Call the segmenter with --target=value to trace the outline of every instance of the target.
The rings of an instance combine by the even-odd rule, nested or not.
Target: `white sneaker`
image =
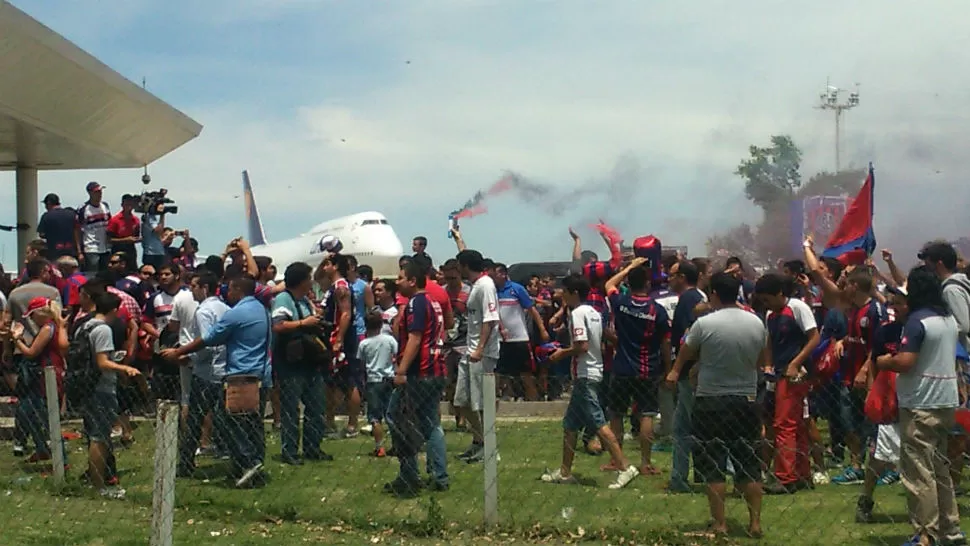
[[[250,481],[261,471],[263,467],[262,463],[257,463],[256,465],[246,471],[236,482],[236,487],[243,487],[249,484]]]
[[[626,470],[617,473],[617,477],[615,482],[609,485],[609,489],[621,489],[634,480],[640,473],[638,468],[633,465],[629,465]]]
[[[125,498],[126,492],[124,489],[116,487],[105,487],[100,490],[99,493],[102,497],[114,500],[122,500]]]
[[[631,432],[628,431],[624,433],[623,438],[624,442],[629,442],[634,440],[635,438]]]
[[[825,472],[818,471],[813,474],[813,483],[816,485],[826,485],[830,483],[830,478]]]
[[[564,484],[577,484],[578,480],[572,475],[564,477],[561,472],[561,469],[557,469],[552,472],[547,469],[541,477],[542,481],[547,483]]]

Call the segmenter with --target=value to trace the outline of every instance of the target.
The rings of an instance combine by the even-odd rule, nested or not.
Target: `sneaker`
[[[383,458],[387,456],[386,452],[383,446],[378,446],[374,449],[373,454],[373,456],[377,458]]]
[[[359,433],[356,429],[348,428],[343,431],[342,436],[343,438],[348,439],[355,438],[360,435],[359,434]]]
[[[26,450],[23,445],[15,444],[13,447],[13,453],[14,457],[18,458],[22,458],[26,455]]]
[[[941,539],[940,544],[946,546],[966,546],[968,543],[967,538],[964,532],[958,531],[957,533],[947,538]]]
[[[43,454],[35,452],[25,461],[28,463],[36,463],[51,460],[51,456],[52,457],[50,453]]]
[[[546,470],[540,478],[544,483],[567,484],[578,484],[578,480],[573,475],[563,476],[560,469],[557,469],[553,471]]]
[[[216,457],[218,454],[216,448],[211,446],[201,447],[196,450],[196,457]]]
[[[616,480],[607,487],[610,489],[620,489],[624,487],[634,480],[640,473],[639,469],[633,465],[629,465],[626,470],[618,472]]]
[[[635,440],[635,439],[634,435],[630,432],[628,431],[624,433],[623,437],[623,441],[626,442],[630,442]]]
[[[125,498],[126,492],[124,489],[117,487],[105,487],[100,490],[99,493],[102,497],[114,500],[122,500]]]
[[[484,446],[481,444],[476,444],[474,443],[462,453],[458,455],[458,459],[465,461],[478,455],[480,461],[483,455],[484,451]]]
[[[901,481],[901,478],[898,472],[890,469],[885,471],[876,482],[876,485],[893,485]]]
[[[864,473],[859,469],[850,466],[845,468],[841,474],[831,479],[831,482],[838,485],[856,485],[864,483]]]
[[[830,480],[829,476],[825,473],[820,471],[813,472],[812,480],[815,485],[825,485],[829,484],[831,480]]]
[[[855,518],[856,523],[868,524],[873,522],[873,515],[874,501],[868,497],[860,496],[857,503]]]
[[[236,487],[242,488],[248,485],[261,471],[263,467],[262,463],[257,463],[257,464],[245,471],[241,477],[235,482]]]
[[[407,482],[399,477],[397,477],[392,481],[384,484],[383,488],[384,492],[399,498],[413,498],[417,496],[422,488],[421,484],[412,484]]]

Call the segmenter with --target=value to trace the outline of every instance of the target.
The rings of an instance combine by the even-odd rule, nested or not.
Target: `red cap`
[[[51,300],[47,298],[41,297],[36,297],[31,299],[24,314],[25,318],[37,310],[50,306]]]

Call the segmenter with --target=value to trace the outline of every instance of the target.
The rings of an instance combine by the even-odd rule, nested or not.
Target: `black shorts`
[[[659,395],[660,381],[656,379],[611,375],[606,392],[606,399],[612,416],[625,416],[632,403],[636,404],[637,417],[654,417],[660,413]]]
[[[366,371],[362,362],[355,358],[347,358],[347,364],[335,370],[325,379],[325,383],[330,387],[337,388],[347,393],[356,388],[361,395],[364,396],[366,379]]]
[[[534,373],[535,369],[531,346],[528,341],[522,341],[520,342],[502,342],[500,346],[500,354],[497,366],[497,373],[501,375],[516,376],[528,373]]]
[[[755,401],[744,396],[695,397],[692,419],[695,442],[693,450],[695,469],[695,483],[724,483],[728,457],[732,462],[735,472],[734,483],[744,483],[761,480],[761,464],[756,450],[762,434],[758,408]]]

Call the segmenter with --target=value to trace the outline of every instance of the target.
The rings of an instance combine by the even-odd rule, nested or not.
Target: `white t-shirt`
[[[81,206],[78,212],[78,221],[81,226],[83,253],[102,254],[109,252],[108,245],[107,226],[111,216],[108,205],[103,201],[97,206],[93,205],[88,202]]]
[[[590,305],[584,304],[575,308],[569,315],[569,327],[572,344],[582,341],[587,342],[588,347],[586,352],[575,357],[575,377],[597,381],[602,381],[603,374],[602,336],[603,332],[602,315]]]
[[[488,275],[483,275],[475,281],[469,294],[466,307],[467,315],[467,349],[469,353],[474,352],[479,347],[482,325],[487,322],[493,322],[493,329],[483,349],[483,357],[499,359],[500,345],[500,334],[498,330],[499,319],[497,291],[493,281]]]
[[[393,305],[386,309],[380,309],[383,323],[382,334],[387,334],[394,335],[392,325],[399,312],[396,306]]]
[[[196,338],[202,334],[195,331],[195,324],[194,317],[198,304],[195,300],[190,290],[182,290],[175,295],[172,302],[172,311],[170,319],[179,323],[179,341],[180,345],[186,345],[192,342]]]

